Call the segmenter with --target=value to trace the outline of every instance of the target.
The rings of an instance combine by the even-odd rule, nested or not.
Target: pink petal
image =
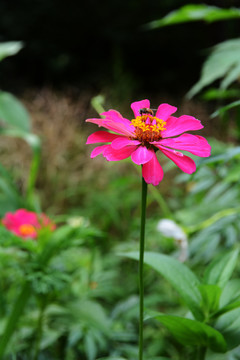
[[[152,158],[154,154],[154,150],[150,150],[148,149],[144,146],[140,146],[132,153],[131,157],[132,161],[138,165],[144,164],[150,161]]]
[[[110,119],[116,122],[123,122],[125,119],[123,117],[118,111],[110,109],[110,110],[107,111],[100,114],[100,115],[105,117],[106,118]],[[129,119],[128,121],[130,122]]]
[[[142,165],[142,175],[147,184],[151,184],[155,186],[159,184],[163,178],[164,173],[163,172],[162,168],[157,158],[155,153],[154,152],[152,159],[148,162]]]
[[[118,111],[114,110],[111,110],[104,112],[99,115],[106,117],[105,118],[105,120],[111,120],[115,122],[118,122],[125,125],[125,128],[129,130],[130,132],[132,129],[132,128],[130,120],[127,119],[122,116]]]
[[[107,119],[91,118],[93,119],[87,119],[86,122],[90,122],[96,124],[100,127],[101,126],[106,128],[110,130],[111,131],[118,133],[122,135],[129,136],[134,136],[134,127],[132,126],[127,125],[123,123],[114,121],[115,120]]]
[[[119,135],[110,133],[106,131],[97,131],[89,136],[87,140],[86,144],[89,144],[101,142],[111,142],[115,139],[119,137]]]
[[[174,150],[166,149],[162,147],[159,146],[158,148],[170,159],[184,172],[191,174],[196,171],[196,166],[194,162],[190,157],[186,156],[181,153]]]
[[[101,145],[103,146],[99,146],[94,149],[91,154],[91,158],[93,158],[103,153],[103,151],[109,147],[111,146],[109,145]]]
[[[138,146],[127,146],[119,150],[115,150],[110,146],[104,150],[103,155],[108,161],[117,161],[122,160],[128,158],[137,147]]]
[[[120,149],[128,145],[138,145],[141,143],[137,140],[132,140],[126,137],[122,137],[118,136],[111,144],[112,148],[116,150]]]
[[[156,113],[156,117],[165,121],[169,118],[169,116],[177,111],[177,108],[166,103],[164,103],[159,106],[157,111]]]
[[[131,104],[131,109],[133,110],[135,118],[138,116],[140,116],[139,110],[143,108],[150,108],[150,101],[146,99],[144,100],[138,101]]]
[[[187,131],[199,130],[203,128],[203,126],[200,121],[195,118],[191,116],[185,115],[183,115],[178,118],[174,117],[171,116],[167,121],[167,123],[165,127],[167,129],[162,131],[162,136],[163,138],[175,136]]]
[[[176,138],[174,138],[164,139],[157,142],[152,142],[152,144],[156,146],[161,145],[180,150],[184,150],[189,152],[200,157],[206,157],[210,156],[211,148],[211,146],[210,146],[205,138],[197,135],[187,134],[183,134]]]

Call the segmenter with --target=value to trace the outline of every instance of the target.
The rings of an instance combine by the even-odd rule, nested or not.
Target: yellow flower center
[[[144,144],[151,142],[160,140],[161,138],[161,132],[167,128],[163,127],[166,125],[166,122],[154,116],[147,114],[141,116],[137,116],[136,119],[131,120],[131,126],[132,124],[135,128],[135,134],[136,138]]]
[[[24,224],[19,227],[19,232],[20,230],[21,235],[25,236],[29,236],[34,235],[36,231],[34,227],[30,224]]]

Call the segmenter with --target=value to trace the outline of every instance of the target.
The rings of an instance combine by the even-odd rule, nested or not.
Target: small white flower
[[[88,219],[85,218],[81,216],[77,216],[79,217],[72,217],[67,220],[67,222],[71,227],[76,228],[85,226],[89,225],[89,223]]]
[[[179,261],[183,262],[187,259],[188,255],[188,245],[187,236],[183,229],[172,220],[168,219],[163,219],[158,222],[157,226],[157,230],[161,233],[166,237],[174,239],[177,245],[180,248]]]

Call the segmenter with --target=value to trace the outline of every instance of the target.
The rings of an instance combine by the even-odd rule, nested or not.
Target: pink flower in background
[[[86,120],[86,122],[91,122],[112,131],[98,131],[89,136],[87,140],[87,144],[100,143],[109,143],[104,145],[98,146],[91,152],[91,159],[101,154],[109,161],[116,161],[125,159],[131,156],[131,160],[138,165],[142,165],[142,175],[146,182],[157,186],[163,178],[164,173],[156,155],[158,150],[170,159],[183,171],[190,174],[196,170],[196,166],[193,160],[178,150],[188,151],[194,155],[202,157],[206,157],[210,156],[211,148],[207,141],[204,137],[185,133],[186,131],[201,130],[203,126],[200,121],[191,116],[183,115],[178,118],[171,115],[176,112],[177,108],[168,104],[161,104],[158,108],[155,115],[150,108],[150,103],[147,99],[130,104],[135,117],[131,121],[123,117],[119,112],[112,110],[102,113],[103,119],[95,118]]]
[[[44,214],[37,214],[33,212],[23,209],[19,209],[13,213],[9,212],[5,214],[4,218],[2,219],[2,223],[8,230],[12,232],[16,235],[21,237],[25,239],[29,238],[33,238],[33,239],[37,238],[39,229],[48,228],[52,231],[56,228],[55,224],[51,222],[51,220]]]

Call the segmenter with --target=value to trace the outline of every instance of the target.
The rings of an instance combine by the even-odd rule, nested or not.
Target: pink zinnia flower
[[[135,117],[131,121],[123,117],[120,113],[114,110],[110,110],[102,113],[103,119],[95,118],[85,120],[91,122],[110,130],[112,132],[102,131],[98,131],[89,136],[87,140],[87,144],[102,142],[108,144],[96,147],[91,154],[91,159],[100,154],[110,161],[116,161],[124,159],[130,156],[133,162],[138,165],[142,165],[142,175],[146,182],[157,186],[163,178],[164,173],[156,155],[158,150],[170,159],[183,171],[190,174],[196,170],[196,166],[193,160],[177,150],[184,150],[201,157],[209,157],[211,148],[206,139],[200,136],[185,133],[186,131],[199,130],[203,128],[202,122],[191,116],[183,115],[178,118],[171,115],[176,112],[177,108],[168,104],[162,104],[158,107],[155,117],[150,107],[150,103],[147,99],[130,104]]]
[[[39,230],[48,227],[52,231],[57,227],[53,224],[49,218],[44,214],[37,214],[33,212],[23,209],[19,209],[13,213],[9,212],[5,214],[4,218],[2,219],[2,223],[8,230],[12,232],[16,235],[21,237],[25,239],[29,238],[33,238],[33,239],[37,238]]]

